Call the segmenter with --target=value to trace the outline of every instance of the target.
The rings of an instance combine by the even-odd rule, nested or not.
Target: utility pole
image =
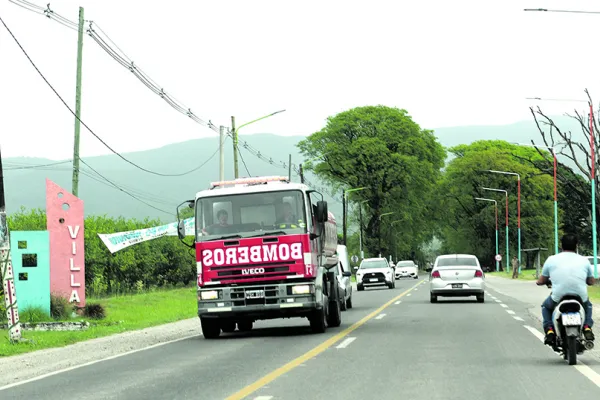
[[[0,155],[0,267],[1,277],[3,282],[5,306],[7,311],[9,334],[9,338],[11,342],[17,342],[21,340],[21,328],[19,318],[14,277],[10,253],[10,240],[5,207],[5,202],[4,179],[3,174],[1,152]]]
[[[363,230],[362,206],[362,201],[360,204],[359,202],[359,251],[360,255],[359,256],[362,261],[364,258],[364,254],[362,246]]]
[[[219,175],[219,179],[220,181],[224,181],[224,148],[225,132],[225,128],[224,126],[220,126],[220,132],[219,136],[220,144],[219,148],[220,154]]]
[[[233,147],[234,169],[234,177],[236,180],[239,176],[238,171],[238,134],[235,128],[235,118],[233,115],[231,118],[232,127],[233,143]]]
[[[75,124],[74,143],[73,164],[72,187],[72,192],[74,196],[78,197],[79,169],[79,158],[80,136],[81,97],[82,69],[82,56],[84,21],[84,11],[83,7],[79,7],[78,45],[77,60],[76,94],[75,115],[76,113]]]

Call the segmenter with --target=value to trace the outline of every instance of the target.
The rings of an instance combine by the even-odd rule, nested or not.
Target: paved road
[[[327,398],[348,400],[368,398],[387,399],[534,399],[597,398],[600,393],[600,363],[584,356],[580,359],[587,365],[571,367],[540,342],[538,324],[527,314],[527,304],[491,291],[484,305],[470,300],[443,300],[437,304],[430,304],[426,285],[411,281],[399,281],[395,290],[380,289],[355,292],[355,308],[343,313],[343,325],[320,335],[310,334],[306,320],[279,320],[261,323],[249,335],[233,334],[215,341],[207,341],[200,337],[105,361],[0,391],[0,397],[10,399],[61,399],[68,398],[91,399],[258,399],[262,400]]]

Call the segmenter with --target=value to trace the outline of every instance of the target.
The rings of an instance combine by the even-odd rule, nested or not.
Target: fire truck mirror
[[[323,223],[327,221],[328,219],[328,209],[327,202],[325,201],[318,201],[317,203],[316,218],[318,222]]]
[[[178,224],[178,236],[180,240],[183,240],[185,237],[185,224],[183,220],[180,220]]]

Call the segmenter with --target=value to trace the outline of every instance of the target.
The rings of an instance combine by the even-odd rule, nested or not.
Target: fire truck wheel
[[[339,297],[334,297],[336,298],[331,299],[328,309],[327,324],[331,327],[339,327],[341,324],[341,310]]]
[[[238,329],[242,332],[247,332],[252,330],[253,326],[253,321],[247,320],[242,320],[244,321],[240,321],[237,323]]]
[[[320,310],[315,310],[309,318],[310,325],[311,329],[314,333],[325,333],[327,325],[326,324],[326,316],[325,307]]]
[[[207,319],[200,317],[203,336],[207,339],[211,339],[218,338],[221,332],[221,328],[217,319]]]
[[[225,333],[231,333],[235,331],[236,325],[234,321],[223,321],[221,324],[221,330]]]

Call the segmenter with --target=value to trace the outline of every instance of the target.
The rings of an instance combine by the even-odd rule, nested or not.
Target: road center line
[[[524,321],[524,319],[520,317],[516,316],[513,316],[514,319],[518,321]]]
[[[578,360],[578,364],[574,365],[575,369],[579,371],[582,375],[586,376],[589,380],[597,386],[600,387],[600,375],[588,366],[580,361]],[[543,343],[544,339],[544,334],[536,329],[527,325],[523,326],[528,330],[535,336]],[[554,351],[551,352],[555,355],[557,354]]]
[[[379,315],[374,319],[379,320],[385,317],[387,315],[384,313]]]
[[[355,339],[356,341],[356,337],[349,337],[344,340],[335,348],[339,349],[345,348],[348,347]]]
[[[505,304],[500,303],[500,304],[503,308],[507,308],[509,307]]]
[[[515,312],[511,310],[506,310],[507,313],[513,315],[515,314]]]
[[[419,285],[426,281],[423,280],[392,299],[360,320],[344,330],[338,333],[302,355],[273,371],[228,397],[224,400],[241,400],[288,372],[290,372],[301,364],[313,358],[326,350],[358,328],[379,314],[385,309],[404,296]]]

